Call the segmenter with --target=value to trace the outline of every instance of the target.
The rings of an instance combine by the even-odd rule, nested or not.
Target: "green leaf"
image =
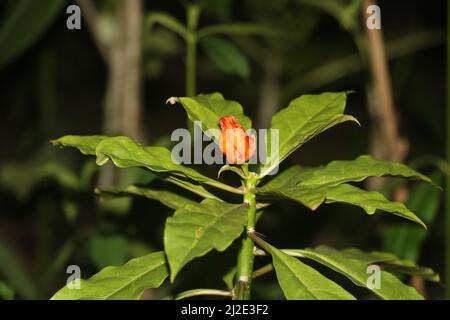
[[[168,269],[166,263],[164,252],[155,252],[142,257],[133,259],[122,266],[108,267],[102,270],[88,280],[81,280],[81,284],[80,289],[70,289],[66,286],[57,292],[51,299],[54,300],[88,300],[92,299],[99,300],[110,300],[139,299],[146,289],[159,287],[168,275]]]
[[[56,182],[61,187],[68,190],[78,190],[82,187],[81,182],[77,175],[66,166],[61,163],[50,161],[36,161],[36,159],[30,159],[29,161],[22,163],[8,163],[0,167],[0,184],[9,190],[13,191],[19,200],[23,201],[27,199],[37,187],[42,186],[43,181],[51,180]]]
[[[97,136],[66,136],[52,141],[53,145],[75,147],[85,154],[97,156],[96,163],[101,166],[110,160],[119,168],[139,167],[147,169],[155,173],[169,175],[179,182],[182,179],[189,179],[232,192],[240,193],[238,190],[201,174],[194,169],[175,163],[172,159],[170,150],[164,147],[145,147],[124,136],[111,137]],[[187,184],[177,183],[181,186],[185,186]],[[167,179],[168,181],[173,182],[173,179]]]
[[[267,163],[261,166],[259,172],[260,179],[267,175],[287,157],[298,148],[315,136],[337,124],[347,121],[359,122],[351,116],[343,114],[345,107],[347,94],[345,92],[335,93],[329,92],[317,95],[304,95],[290,102],[287,108],[283,109],[273,116],[271,129],[279,129],[279,143],[278,150],[271,150],[270,145],[271,137],[270,130],[267,136]]]
[[[294,186],[301,181],[312,171],[318,169],[314,167],[308,168],[310,167],[302,167],[298,165],[294,165],[279,173],[257,190],[261,193],[269,192],[272,190],[282,189]]]
[[[204,255],[211,250],[214,249],[221,251],[225,250],[242,232],[247,219],[246,208],[242,205],[236,205],[209,199],[206,199],[199,204],[193,205],[189,205],[176,211],[173,217],[167,217],[164,234],[164,245],[171,272],[172,283],[178,273],[187,263],[193,259]]]
[[[416,226],[401,224],[391,224],[384,227],[383,245],[384,250],[393,253],[400,258],[415,261],[417,261],[420,255],[422,244],[428,234],[422,229]],[[411,188],[409,194],[406,204],[412,211],[417,212],[418,216],[430,227],[438,211],[442,193],[431,185],[420,184]],[[439,185],[442,180],[442,174],[437,172],[430,176]]]
[[[288,300],[354,300],[355,298],[349,293],[337,284],[324,276],[311,267],[279,250],[260,239],[261,245],[271,254],[278,281],[285,295]]]
[[[7,244],[5,241],[0,241],[0,272],[9,285],[13,290],[16,294],[26,299],[36,299],[37,295],[37,290],[36,284],[27,272],[26,268],[21,263],[21,262],[14,252]]]
[[[186,111],[190,120],[193,121],[202,121],[202,129],[210,138],[217,138],[210,132],[205,132],[209,129],[220,129],[219,124],[220,118],[224,116],[235,116],[240,124],[246,129],[251,129],[251,120],[243,112],[242,106],[237,102],[229,100],[225,100],[222,94],[216,92],[211,94],[200,94],[195,97],[181,97],[176,99],[178,100]]]
[[[222,166],[218,172],[218,177],[220,177],[221,173],[222,173],[226,171],[231,171],[235,173],[243,179],[243,180],[247,179],[246,175],[240,166],[235,166],[227,164],[226,164]]]
[[[0,280],[0,299],[7,300],[12,300],[14,297],[14,293],[13,289],[4,282]]]
[[[355,253],[360,255],[365,254],[369,258],[374,259],[378,259],[385,269],[391,272],[396,273],[407,275],[412,275],[421,277],[427,280],[435,282],[439,282],[440,278],[439,275],[430,268],[417,265],[414,261],[408,260],[404,260],[400,259],[392,253],[384,252],[380,252],[362,253],[356,249],[347,249],[352,251],[353,255]]]
[[[368,155],[362,155],[354,160],[348,161],[333,161],[324,167],[311,171],[298,185],[337,185],[345,182],[354,181],[361,181],[368,177],[378,177],[387,175],[408,178],[416,178],[426,182],[432,182],[429,178],[423,175],[403,164],[394,161],[380,160],[375,159]]]
[[[173,175],[192,179],[201,182],[206,182],[211,180],[211,179],[199,173],[193,169],[177,164],[172,161],[170,150],[164,147],[145,147],[133,141],[129,138],[124,136],[120,136],[102,140],[96,147],[97,165],[103,165],[110,159],[118,168],[139,167],[143,167],[155,172],[162,172],[169,173]]]
[[[119,265],[124,264],[128,257],[128,244],[127,239],[119,234],[114,235],[94,235],[89,241],[89,252],[90,256],[96,267],[100,269],[112,265]]]
[[[373,191],[369,192],[348,184],[335,185],[327,185],[323,186],[299,185],[285,189],[275,190],[267,193],[284,197],[298,202],[308,207],[312,210],[317,209],[323,202],[328,203],[340,202],[355,205],[364,209],[368,214],[372,214],[379,210],[385,211],[410,220],[419,224],[426,228],[425,224],[412,212],[403,204],[399,202],[392,202],[387,199],[380,193]]]
[[[326,12],[335,18],[342,26],[346,30],[352,33],[356,33],[358,30],[358,22],[359,24],[358,15],[361,10],[362,0],[339,0],[332,1],[324,0],[297,0],[298,2],[314,6]]]
[[[231,292],[222,290],[212,289],[193,289],[181,293],[176,296],[174,300],[179,300],[191,297],[198,296],[205,296],[203,295],[212,296],[216,296],[231,297]]]
[[[172,192],[164,190],[160,190],[141,187],[135,186],[129,186],[122,189],[113,188],[107,189],[96,189],[96,193],[103,195],[114,195],[121,196],[125,195],[140,196],[150,199],[158,201],[170,208],[175,209],[175,210],[189,205],[195,204],[196,202]]]
[[[383,264],[386,269],[387,270],[393,273],[403,274],[403,275],[420,277],[426,280],[434,282],[439,282],[440,278],[439,274],[432,269],[427,267],[417,265],[415,262],[408,260],[391,260],[393,261],[388,261]]]
[[[66,5],[66,1],[43,0],[39,1],[31,0],[23,0],[18,2],[10,14],[6,16],[0,30],[0,63],[0,68],[5,66],[39,40],[43,33],[47,30],[58,15],[62,8]]]
[[[314,249],[294,250],[285,250],[291,255],[297,254],[301,257],[305,257],[313,260],[328,267],[350,279],[355,284],[368,289],[381,298],[390,300],[423,299],[423,297],[412,287],[406,285],[393,275],[386,271],[380,271],[380,288],[374,288],[367,285],[368,278],[372,274],[367,271],[368,266],[376,263],[378,259],[374,256],[361,254],[361,253],[349,251],[338,251],[329,247],[324,246],[320,246]]]
[[[78,149],[82,154],[87,155],[96,155],[96,148],[99,143],[103,140],[108,138],[108,137],[100,135],[87,136],[67,135],[58,139],[50,141],[54,146],[67,147],[73,147]]]
[[[237,75],[243,78],[248,78],[250,71],[250,64],[246,56],[230,41],[224,38],[216,36],[209,36],[204,38],[199,42],[211,62],[221,71],[226,74],[233,75]]]

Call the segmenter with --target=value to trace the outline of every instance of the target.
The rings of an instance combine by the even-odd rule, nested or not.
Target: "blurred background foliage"
[[[84,279],[108,265],[119,265],[130,259],[162,248],[163,222],[173,211],[153,200],[125,197],[113,200],[95,195],[95,186],[163,183],[143,171],[127,170],[119,174],[111,167],[98,169],[93,159],[87,160],[76,152],[62,152],[50,146],[48,140],[67,134],[127,134],[145,144],[170,145],[170,134],[175,128],[186,127],[187,122],[183,109],[165,105],[167,97],[219,91],[227,98],[240,101],[258,129],[269,127],[271,115],[294,98],[305,93],[351,90],[347,111],[361,120],[362,128],[347,126],[332,130],[307,144],[291,158],[290,164],[317,165],[336,159],[351,159],[384,146],[384,140],[376,136],[377,118],[370,112],[372,71],[370,65],[370,52],[362,22],[362,0],[288,0],[266,1],[201,0],[197,1],[47,0],[7,0],[0,3],[0,299],[48,298],[65,283],[67,265],[80,265]],[[384,41],[399,134],[409,147],[400,159],[432,177],[441,186],[449,170],[445,158],[445,57],[446,1],[380,1]],[[326,206],[313,213],[293,203],[281,202],[266,211],[257,230],[281,248],[300,248],[325,244],[337,248],[358,247],[364,250],[385,250],[432,268],[444,276],[445,228],[444,193],[426,185],[404,185],[403,181],[388,178],[376,186],[388,195],[402,200],[428,224],[428,233],[409,223],[383,215],[365,216],[356,209],[338,205]],[[236,246],[223,253],[212,253],[188,266],[172,286],[146,292],[146,298],[161,298],[195,286],[225,288],[221,278],[235,263]],[[254,298],[279,299],[283,296],[271,273],[255,282]],[[407,279],[430,299],[445,297],[442,283],[424,283],[421,278]],[[72,4],[80,5],[82,12],[82,30],[68,30],[66,8]],[[206,168],[213,176],[218,168]],[[225,173],[223,179],[233,179]]]

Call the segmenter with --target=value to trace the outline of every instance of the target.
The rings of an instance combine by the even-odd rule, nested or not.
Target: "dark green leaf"
[[[351,116],[343,114],[345,107],[347,94],[345,92],[335,93],[330,92],[317,95],[304,95],[290,102],[287,108],[283,109],[273,116],[271,129],[279,129],[279,143],[278,150],[272,150],[270,145],[271,139],[270,130],[267,139],[267,163],[261,166],[259,173],[260,178],[267,175],[287,157],[298,148],[315,136],[337,124],[347,121],[353,121],[358,123],[356,119]]]
[[[351,300],[355,299],[353,296],[337,284],[324,276],[311,267],[294,258],[266,243],[267,247],[266,249],[270,252],[279,283],[285,295],[288,300]]]
[[[7,280],[9,285],[15,292],[17,294],[26,299],[35,299],[37,294],[37,288],[35,283],[27,272],[24,266],[20,262],[18,258],[5,242],[0,241],[0,271],[5,280]]]
[[[19,55],[36,43],[42,35],[49,27],[65,5],[67,1],[63,0],[53,1],[55,0],[42,0],[38,1],[32,0],[20,0],[17,4],[6,18],[1,27],[0,32],[0,69]]]
[[[316,186],[310,185],[299,185],[285,189],[275,190],[266,193],[291,199],[300,203],[308,207],[312,210],[317,209],[323,202],[328,203],[337,202],[351,204],[361,207],[369,214],[373,214],[377,210],[382,210],[391,213],[418,223],[426,228],[425,224],[412,212],[403,204],[399,202],[392,202],[387,199],[380,193],[373,191],[369,192],[348,184]]]
[[[368,279],[371,273],[368,273],[368,266],[377,263],[376,257],[371,258],[370,254],[367,256],[349,251],[340,251],[324,246],[320,246],[314,249],[294,250],[286,250],[290,254],[297,254],[302,257],[306,257],[326,266],[342,274],[348,278],[354,283],[359,286],[365,287],[381,298],[391,300],[422,299],[424,298],[412,287],[406,285],[393,275],[388,272],[380,270],[380,288],[375,288],[367,285]]]
[[[426,237],[427,233],[422,229],[415,226],[400,224],[391,224],[384,227],[383,246],[385,251],[391,252],[400,258],[415,261],[419,258],[422,244]],[[407,202],[407,206],[413,211],[429,226],[431,225],[439,208],[442,192],[430,185],[419,184],[413,187],[410,191]],[[430,177],[438,184],[440,184],[443,176],[439,173],[435,173]]]
[[[96,163],[101,166],[110,160],[119,168],[138,167],[145,168],[155,173],[169,175],[168,181],[176,183],[174,180],[178,181],[180,186],[185,186],[180,179],[191,179],[195,181],[233,192],[237,192],[235,188],[223,184],[215,180],[203,175],[191,168],[175,163],[172,159],[171,151],[164,147],[145,147],[124,136],[111,137],[97,136],[65,136],[52,142],[54,145],[74,147],[78,149],[85,154],[97,156]],[[188,187],[192,187],[192,184],[187,183]]]
[[[117,195],[121,196],[126,195],[141,196],[145,197],[149,199],[156,200],[173,209],[178,209],[190,204],[195,204],[196,202],[172,192],[164,190],[160,190],[141,187],[133,186],[128,186],[127,188],[121,189],[114,188],[102,190],[97,190],[97,193],[102,194],[113,195]]]
[[[225,250],[242,232],[247,219],[246,208],[242,205],[236,205],[209,199],[205,199],[201,204],[189,205],[176,211],[173,217],[167,218],[164,234],[164,244],[171,272],[171,281],[173,281],[178,273],[187,263],[193,259],[204,255],[211,250],[214,249],[221,251]]]
[[[205,132],[209,129],[220,129],[219,124],[220,118],[224,116],[235,116],[240,124],[246,129],[250,129],[252,125],[250,119],[244,114],[242,106],[237,102],[230,100],[225,100],[222,94],[216,92],[211,94],[201,94],[195,97],[180,97],[178,100],[186,111],[190,120],[193,121],[202,121],[202,129],[209,137],[216,138],[212,134]]]
[[[1,281],[0,282],[0,298],[4,300],[12,300],[14,297],[14,292],[12,288],[8,286],[5,282]]]
[[[362,155],[354,160],[348,161],[333,161],[324,167],[311,171],[298,185],[337,185],[345,182],[354,181],[362,181],[368,177],[393,176],[408,178],[416,178],[428,182],[432,182],[429,178],[406,166],[406,165],[396,162],[384,160],[377,160],[368,155]]]
[[[250,71],[250,64],[246,56],[230,41],[224,38],[216,36],[209,36],[204,38],[200,42],[201,46],[212,63],[219,69],[226,74],[237,75],[243,78],[248,78]]]

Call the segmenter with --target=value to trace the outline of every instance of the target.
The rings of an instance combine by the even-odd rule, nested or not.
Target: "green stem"
[[[186,96],[196,96],[196,65],[197,43],[197,38],[196,31],[197,33],[198,20],[200,11],[198,6],[194,5],[190,5],[187,9],[187,21],[188,33],[186,39],[186,44],[187,48],[186,53]]]
[[[198,21],[200,10],[198,6],[194,5],[189,5],[187,9],[187,27],[188,31],[185,38],[186,44],[186,65],[185,84],[186,96],[191,97],[196,96],[196,69],[197,47],[197,31]],[[187,118],[187,127],[191,134],[195,132],[193,123]]]
[[[254,279],[261,276],[274,270],[273,265],[274,264],[268,264],[254,271],[253,274],[252,279]]]
[[[249,178],[245,181],[244,202],[248,207],[248,218],[246,230],[246,234],[242,242],[242,246],[238,255],[237,270],[233,299],[242,300],[246,300],[250,299],[251,287],[251,281],[253,273],[254,255],[254,244],[252,239],[247,235],[254,231],[256,220],[256,198],[254,192],[254,188],[256,182],[254,178]],[[247,169],[244,165],[244,170],[248,170]]]
[[[231,193],[237,194],[241,194],[243,193],[239,188],[233,187],[223,183],[216,181],[207,181],[209,182],[205,182],[205,184]]]

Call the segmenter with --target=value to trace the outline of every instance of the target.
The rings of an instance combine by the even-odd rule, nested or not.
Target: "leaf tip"
[[[175,278],[177,274],[177,272],[172,271],[170,274],[170,283],[173,284],[175,280]]]
[[[104,164],[108,162],[109,158],[107,156],[100,154],[98,154],[96,160],[96,164],[99,166],[103,166]]]
[[[422,227],[423,225],[423,227],[427,232],[428,230],[428,229],[425,223],[419,219],[420,222],[419,223]]]
[[[179,102],[179,98],[174,96],[171,97],[170,97],[166,100],[166,104],[170,104],[173,105],[178,102]]]

